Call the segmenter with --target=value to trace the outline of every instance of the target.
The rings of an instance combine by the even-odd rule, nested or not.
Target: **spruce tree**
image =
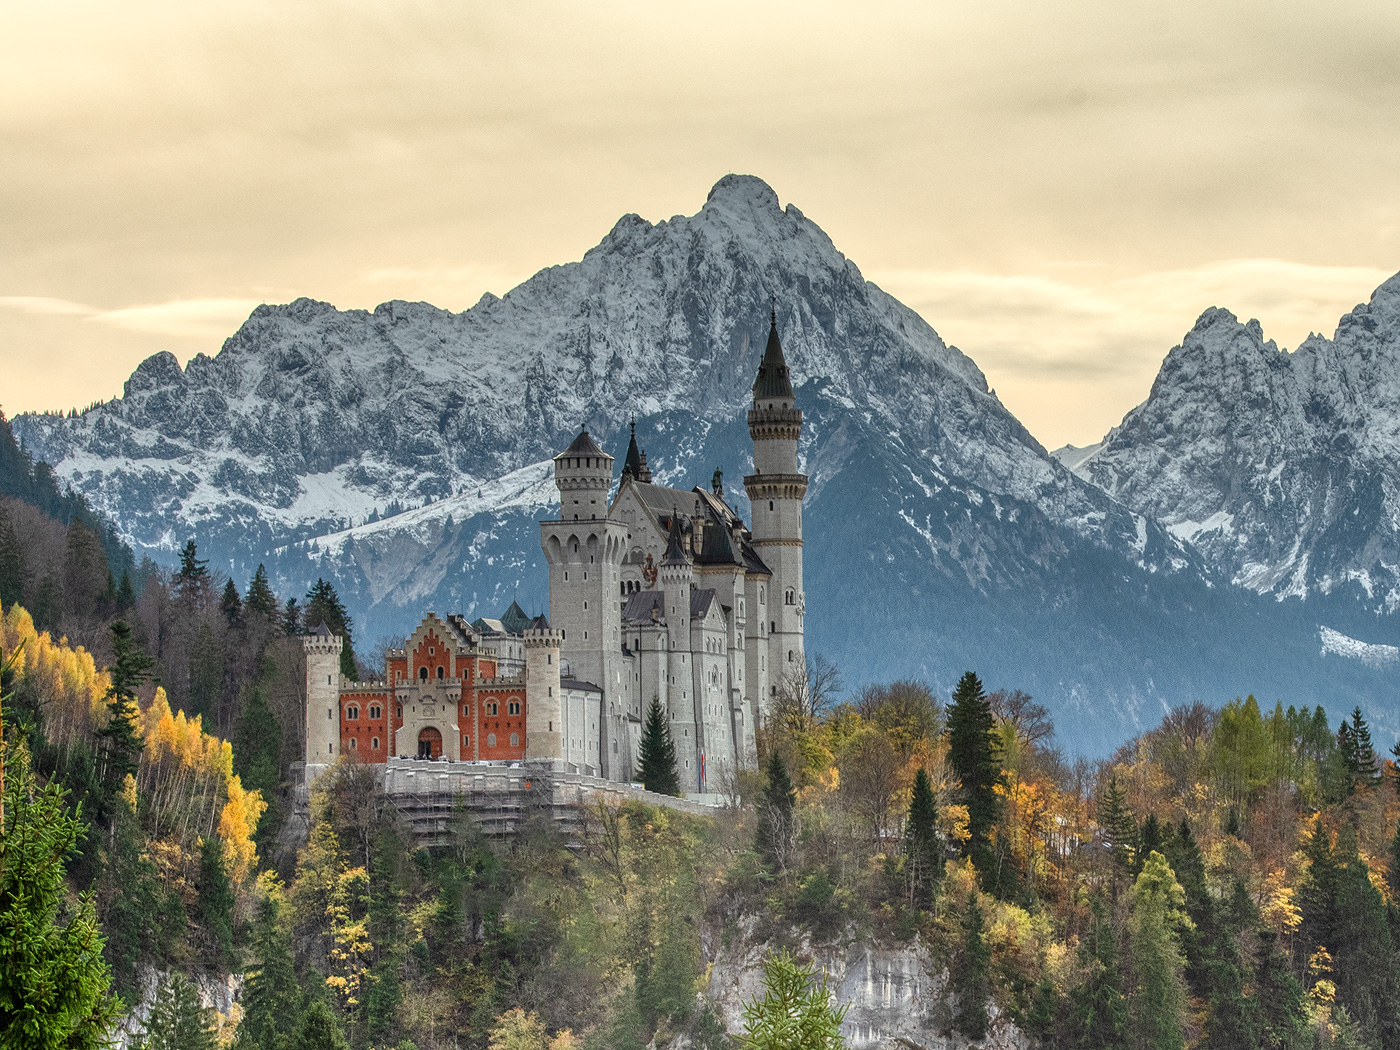
[[[134,1050],[216,1050],[217,1043],[212,1011],[202,1005],[196,987],[182,974],[174,973],[158,986],[153,1004],[134,1045]]]
[[[111,975],[103,956],[104,940],[91,893],[69,900],[65,880],[64,861],[76,851],[84,824],[65,807],[64,792],[54,780],[41,787],[32,772],[27,748],[21,743],[9,753],[4,802],[5,823],[0,832],[0,1041],[9,1050],[96,1050],[107,1045],[120,1004],[109,998]]]
[[[789,867],[796,841],[796,794],[781,757],[776,751],[771,754],[767,769],[767,783],[759,802],[756,840],[758,849],[769,865],[781,872]]]
[[[984,882],[990,885],[994,882],[994,856],[991,844],[992,833],[999,815],[999,801],[995,788],[1002,783],[999,747],[994,733],[995,721],[981,682],[970,670],[963,675],[954,691],[948,718],[949,758],[961,785],[964,800],[968,808],[970,838],[964,848]]]
[[[1132,813],[1128,806],[1125,792],[1117,784],[1116,777],[1111,777],[1099,806],[1098,822],[1105,844],[1116,867],[1126,872],[1133,868],[1138,836],[1137,826]]]
[[[1347,795],[1351,795],[1360,787],[1372,788],[1380,784],[1383,775],[1379,770],[1368,724],[1362,716],[1360,705],[1354,708],[1350,723],[1342,722],[1338,732],[1338,745],[1348,773]]]
[[[1185,960],[1181,950],[1178,931],[1190,922],[1183,909],[1185,895],[1162,854],[1155,851],[1147,857],[1130,893],[1131,913],[1129,922],[1133,989],[1127,1000],[1135,1044],[1142,1050],[1183,1050],[1188,999],[1184,974]]]
[[[288,598],[281,614],[281,626],[287,635],[294,636],[301,633],[303,621],[302,611],[295,596]]]
[[[216,834],[211,834],[202,841],[200,847],[200,867],[197,902],[198,912],[208,944],[208,961],[214,970],[224,970],[232,962],[233,944],[233,914],[235,895],[227,870],[223,840]]]
[[[243,622],[243,604],[233,579],[229,578],[226,583],[221,599],[221,608],[227,624],[231,627],[236,627]]]
[[[180,567],[173,579],[175,590],[178,596],[185,601],[197,605],[205,598],[209,587],[210,579],[206,561],[198,558],[195,540],[189,539],[180,554]]]
[[[322,624],[333,634],[341,636],[343,640],[340,663],[341,674],[349,680],[358,680],[359,675],[354,653],[352,633],[353,623],[332,584],[320,577],[305,597],[305,608],[301,619],[308,631],[313,631]]]
[[[942,846],[937,833],[937,810],[930,780],[925,769],[920,767],[916,774],[905,831],[904,842],[906,874],[911,904],[919,909],[931,907],[937,882],[945,870]]]
[[[1270,931],[1258,931],[1259,957],[1254,980],[1257,1010],[1259,1045],[1265,1050],[1293,1050],[1304,1045],[1308,1016],[1303,990],[1289,968],[1287,959],[1279,947],[1277,934]]]
[[[234,729],[233,752],[234,771],[240,775],[242,786],[247,790],[259,790],[268,807],[260,819],[255,837],[260,849],[266,844],[268,837],[274,834],[282,819],[280,801],[281,775],[279,761],[282,738],[281,729],[267,704],[261,687],[255,687],[244,705]]]
[[[953,989],[958,996],[958,1007],[955,1020],[956,1029],[969,1040],[977,1041],[986,1037],[988,1025],[987,1003],[991,993],[990,976],[991,949],[986,939],[985,918],[974,890],[969,894],[962,920],[963,945],[954,965],[951,977]]]
[[[334,1014],[326,1003],[320,1000],[314,1000],[308,1008],[304,1016],[295,1050],[350,1050]]]
[[[130,625],[119,619],[110,628],[115,661],[108,670],[110,682],[106,695],[107,723],[96,732],[100,762],[99,778],[102,794],[99,800],[101,819],[110,818],[113,803],[127,776],[137,773],[140,752],[144,745],[136,729],[139,713],[137,691],[148,679],[154,662],[133,639]]]
[[[663,714],[658,696],[654,695],[651,702],[639,746],[639,767],[637,777],[647,790],[678,797],[682,794],[676,763],[675,747]]]
[[[280,611],[278,601],[270,586],[265,566],[260,563],[248,587],[245,603],[246,609],[251,613],[257,613],[270,621],[277,620]]]
[[[4,508],[0,506],[0,608],[6,609],[23,601],[25,559],[23,551],[9,514]]]
[[[188,715],[202,715],[206,725],[213,725],[219,712],[225,674],[225,657],[222,645],[208,622],[201,622],[195,634],[189,657],[188,680]]]
[[[257,962],[245,974],[244,1013],[236,1034],[233,1050],[298,1050],[302,1025],[302,1000],[290,945],[290,933],[283,920],[280,901],[275,892],[269,892],[261,902],[253,931],[252,946]]]
[[[1096,896],[1090,900],[1090,923],[1079,949],[1079,958],[1087,973],[1085,981],[1074,988],[1070,995],[1069,1030],[1072,1045],[1082,1050],[1122,1050],[1127,1044],[1127,1003],[1122,991],[1116,939],[1102,899]]]

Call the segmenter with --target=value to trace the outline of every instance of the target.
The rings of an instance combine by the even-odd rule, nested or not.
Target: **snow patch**
[[[1368,666],[1375,668],[1390,666],[1400,660],[1400,648],[1392,645],[1362,642],[1325,626],[1320,626],[1319,633],[1321,644],[1321,654],[1325,656],[1330,654],[1359,660]]]

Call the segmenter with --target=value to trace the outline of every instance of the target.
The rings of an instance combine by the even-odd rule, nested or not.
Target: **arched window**
[[[397,704],[396,709],[396,718],[402,720],[402,706]]]
[[[485,704],[485,714],[493,716],[498,714],[498,703],[494,701],[490,701]]]
[[[440,680],[445,679],[445,670],[443,666],[439,665],[436,669],[436,677]]]
[[[462,738],[462,748],[469,748],[470,744],[470,736],[465,734],[464,734]]]
[[[462,714],[465,718],[470,716],[470,705],[463,704],[462,709]]]
[[[493,733],[489,733],[487,739],[487,746],[493,748],[496,746],[496,735]]]
[[[776,621],[770,621],[770,633],[776,633]]]
[[[359,710],[357,706],[352,705],[346,708],[346,716],[348,720],[357,720],[359,716]]]
[[[349,741],[350,750],[357,750],[357,738],[351,737]]]
[[[371,746],[372,750],[378,750],[380,745],[379,739],[377,736],[371,738]]]
[[[764,587],[760,586],[759,591],[758,599],[761,604],[765,602],[765,591]]]
[[[371,705],[369,709],[369,718],[374,719],[379,719],[382,714],[382,709],[377,705]]]
[[[510,746],[513,748],[519,746],[519,737],[517,733],[512,733],[510,736]]]
[[[418,676],[422,681],[426,681],[428,678],[428,670],[425,666],[421,666],[418,672]]]
[[[508,714],[513,715],[520,715],[520,703],[517,701],[512,701],[508,703]]]
[[[792,588],[788,588],[785,592],[785,604],[790,605],[795,605],[795,593]]]
[[[794,661],[794,654],[793,650],[789,650],[787,656],[788,662],[790,663]]]

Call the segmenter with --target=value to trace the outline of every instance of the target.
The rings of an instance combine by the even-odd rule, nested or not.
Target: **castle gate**
[[[418,738],[418,758],[423,759],[438,759],[442,757],[442,737],[440,731],[433,727],[426,727],[420,731]]]

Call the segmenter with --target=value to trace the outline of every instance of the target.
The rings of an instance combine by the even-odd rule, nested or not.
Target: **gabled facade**
[[[719,470],[706,488],[679,489],[655,483],[633,429],[615,494],[612,456],[600,448],[585,428],[554,460],[561,515],[540,523],[542,548],[549,570],[549,615],[532,620],[514,603],[498,619],[426,616],[403,649],[389,652],[382,682],[352,683],[338,678],[340,640],[322,630],[307,636],[307,769],[309,778],[343,754],[372,763],[398,758],[546,763],[623,782],[633,778],[645,711],[655,697],[667,715],[684,791],[717,792],[727,772],[755,763],[755,731],[787,677],[803,669],[802,509],[808,479],[799,472],[798,447],[802,423],[774,319],[747,415],[754,446],[754,472],[743,479],[754,517],[751,529],[726,502]]]

